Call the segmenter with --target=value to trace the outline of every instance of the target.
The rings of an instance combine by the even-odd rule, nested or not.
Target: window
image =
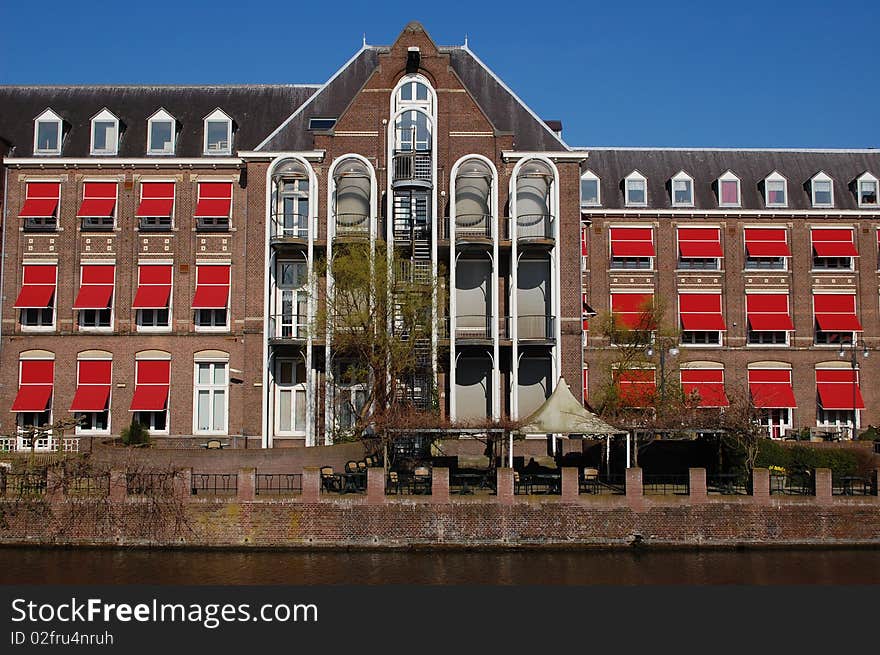
[[[683,393],[687,398],[696,395],[699,399],[698,407],[707,408],[727,407],[730,403],[726,395],[724,383],[724,369],[715,365],[704,364],[700,365],[691,364],[686,367],[682,367],[680,371],[680,379]]]
[[[194,382],[194,433],[226,434],[227,430],[228,383],[227,372],[228,366],[226,362],[205,362],[197,361],[195,365]]]
[[[626,206],[647,206],[647,181],[645,177],[641,175],[638,171],[633,171],[625,180],[625,202]]]
[[[309,120],[309,130],[323,131],[332,129],[338,120],[335,118],[327,118],[311,117]]]
[[[785,432],[792,427],[792,417],[793,409],[797,406],[794,395],[791,380],[792,372],[790,368],[750,368],[748,372],[748,384],[752,404],[759,412],[759,418],[760,424],[766,427],[769,438],[781,438],[785,436]]]
[[[52,424],[52,406],[54,379],[54,358],[51,354],[40,351],[30,351],[24,354],[19,364],[19,387],[11,408],[12,412],[17,412],[16,422],[19,432],[25,431],[29,432],[29,428],[40,427]],[[40,352],[40,358],[24,358],[35,352]],[[42,443],[38,440],[37,447],[48,448],[49,442]],[[22,445],[29,447],[30,443]]]
[[[25,201],[19,213],[19,218],[24,219],[24,229],[28,231],[53,231],[57,229],[61,191],[61,183],[56,181],[27,181],[26,186]]]
[[[167,411],[139,411],[133,413],[133,419],[145,427],[150,433],[168,433],[167,415]]]
[[[861,207],[876,207],[878,204],[878,179],[869,173],[865,173],[859,177],[856,183],[858,204]]]
[[[846,340],[853,341],[854,333],[860,332],[862,328],[856,313],[856,296],[851,294],[814,294],[813,303],[815,330],[815,344],[820,345],[838,345]]]
[[[721,345],[721,333],[727,329],[722,314],[720,293],[679,293],[679,310],[681,329],[681,344],[686,345]]]
[[[693,183],[693,179],[682,170],[671,179],[672,203],[673,207],[694,207]]]
[[[788,258],[792,256],[787,241],[786,228],[745,228],[744,232],[746,253],[745,268],[749,270],[786,270]]]
[[[229,230],[232,204],[232,182],[198,182],[198,201],[194,215],[197,221],[197,229],[201,231],[225,231]]]
[[[309,234],[309,177],[280,178],[277,183],[276,210],[273,219],[274,234],[278,237],[287,238],[307,239]]]
[[[433,95],[428,85],[427,80],[421,76],[415,75],[406,77],[400,81],[395,101],[395,111],[405,107],[418,107],[423,109],[433,116]]]
[[[366,375],[364,370],[358,367],[351,362],[341,361],[336,364],[334,373],[333,388],[336,423],[337,428],[344,430],[352,429],[356,424],[367,398],[367,385],[364,379]]]
[[[764,180],[765,188],[765,203],[766,207],[787,207],[787,181],[785,177],[775,171]]]
[[[813,258],[812,262],[814,270],[853,270],[854,257],[859,256],[855,247],[853,230],[849,228],[828,228],[826,229],[811,229],[811,235]]]
[[[55,329],[55,301],[57,266],[53,264],[23,265],[22,286],[14,305],[15,308],[20,310],[20,323],[23,331],[50,331]]]
[[[718,180],[718,185],[719,207],[737,207],[741,206],[741,202],[740,179],[728,169]]]
[[[652,341],[652,333],[656,328],[652,293],[611,293],[610,308],[613,317],[614,329],[612,337],[612,343],[617,344],[629,343],[646,345]]]
[[[580,181],[580,203],[581,207],[596,207],[601,205],[600,196],[600,180],[594,173],[588,171],[582,174]]]
[[[175,197],[175,183],[171,181],[151,181],[141,183],[141,199],[135,214],[139,221],[139,231],[166,231],[172,229]]]
[[[197,265],[196,282],[196,291],[192,303],[192,307],[195,312],[195,323],[197,330],[210,331],[223,331],[228,329],[228,306],[230,286],[230,265],[211,265]]]
[[[279,359],[276,364],[275,429],[277,434],[304,434],[306,427],[306,374],[305,365],[303,360]]]
[[[618,392],[619,402],[622,407],[649,407],[653,405],[656,395],[656,385],[655,370],[651,368],[636,368],[625,370],[613,370],[613,376]]]
[[[170,382],[171,363],[168,354],[155,351],[149,351],[149,358],[136,359],[135,366],[135,389],[130,408],[135,420],[145,426],[152,432],[168,433],[168,405]],[[163,357],[163,359],[155,359],[151,357]]]
[[[746,310],[748,326],[747,341],[748,345],[788,345],[789,332],[795,330],[790,316],[788,294],[766,294],[752,293],[746,295]]]
[[[812,207],[833,207],[834,203],[833,196],[833,180],[822,171],[812,178],[811,183]]]
[[[102,264],[83,264],[81,268],[81,281],[80,288],[72,308],[79,310],[79,327],[89,329],[112,329],[112,311],[115,276],[115,266]]]
[[[175,151],[176,131],[176,121],[167,111],[161,109],[148,119],[147,155],[173,155]]]
[[[61,155],[62,133],[62,121],[60,117],[50,109],[48,109],[35,119],[34,138],[34,147],[33,151],[35,155]]]
[[[723,252],[720,240],[720,228],[704,228],[678,227],[677,232],[679,257],[678,268],[682,270],[719,270]]]
[[[78,421],[76,429],[76,434],[93,433],[104,433],[109,432],[109,408],[112,379],[112,361],[108,359],[80,359],[77,363],[77,388],[70,409],[75,415]]]
[[[116,181],[110,182],[87,181],[83,183],[83,199],[77,214],[82,220],[82,230],[87,231],[96,231],[113,230],[115,223],[117,196],[117,185]]]
[[[161,331],[170,330],[171,324],[170,320],[171,314],[170,306],[172,285],[173,267],[169,264],[140,264],[138,268],[138,289],[131,307],[137,311],[136,322],[138,332]]]
[[[229,155],[232,151],[232,119],[219,108],[215,110],[204,119],[204,153],[208,155]]]
[[[655,255],[655,250],[653,242],[653,227],[613,227],[609,229],[610,243],[610,269],[638,269],[649,270],[653,268],[653,259]]]
[[[848,437],[852,436],[851,429],[859,426],[859,410],[866,409],[859,385],[859,371],[849,368],[829,367],[816,369],[817,403],[817,425],[825,427],[837,427]]]
[[[275,298],[274,336],[280,338],[305,339],[308,334],[308,272],[306,259],[298,260],[281,260],[277,261],[275,280],[276,285]]]
[[[107,109],[104,109],[91,119],[91,146],[90,150],[92,155],[116,155],[118,148],[119,119]]]

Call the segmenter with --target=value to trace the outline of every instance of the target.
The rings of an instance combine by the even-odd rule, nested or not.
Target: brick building
[[[0,145],[4,146],[2,306],[0,349],[0,427],[5,447],[22,446],[15,428],[78,414],[80,435],[115,435],[135,417],[160,438],[242,437],[267,447],[318,444],[351,426],[366,389],[345,377],[345,361],[315,326],[322,299],[333,286],[332,267],[324,274],[315,267],[342,243],[385,241],[405,260],[407,275],[439,280],[448,293],[433,304],[434,337],[424,345],[424,367],[411,392],[424,403],[436,392],[442,411],[454,420],[528,416],[550,393],[561,375],[588,399],[612,370],[615,348],[583,322],[588,305],[633,321],[650,296],[670,298],[682,323],[681,380],[720,404],[725,389],[748,388],[778,427],[876,421],[861,397],[871,406],[871,359],[861,361],[857,387],[848,357],[837,356],[842,339],[873,348],[878,319],[877,254],[879,155],[872,152],[699,151],[571,148],[561,140],[559,123],[539,119],[467,46],[440,47],[414,22],[389,46],[364,46],[324,84],[203,87],[0,87]],[[639,378],[651,385],[649,368]]]

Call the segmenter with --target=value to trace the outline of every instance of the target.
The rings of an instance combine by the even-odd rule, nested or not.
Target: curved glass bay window
[[[360,160],[353,158],[348,158],[337,166],[334,173],[335,190],[334,199],[334,211],[335,231],[337,235],[353,235],[365,237],[369,235],[371,197],[371,176],[365,164]]]
[[[554,217],[551,211],[551,195],[554,175],[545,162],[534,160],[525,163],[520,169],[516,179],[516,222],[517,238],[522,239],[553,239],[553,223]]]
[[[309,229],[309,195],[310,191],[309,172],[301,162],[293,161],[281,166],[273,175],[273,189],[272,238],[283,239],[308,239]]]
[[[492,172],[487,164],[477,159],[470,159],[462,164],[457,173],[455,183],[455,229],[457,237],[465,237],[492,238],[492,215],[491,198]]]

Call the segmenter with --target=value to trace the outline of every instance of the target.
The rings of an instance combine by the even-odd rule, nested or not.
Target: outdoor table
[[[340,493],[359,493],[363,490],[364,486],[362,481],[366,476],[362,473],[352,472],[335,474],[340,483],[339,485]]]
[[[559,493],[561,482],[561,475],[553,473],[537,473],[528,475],[528,484],[530,489],[536,485],[545,485],[547,488],[547,493]]]
[[[861,477],[855,476],[845,476],[840,479],[842,487],[842,495],[854,495],[855,487],[859,483],[863,484],[865,480]]]
[[[483,487],[485,478],[484,474],[474,473],[455,473],[452,480],[461,482],[461,487],[459,493],[461,495],[473,494],[473,487]],[[469,487],[469,482],[471,483]]]

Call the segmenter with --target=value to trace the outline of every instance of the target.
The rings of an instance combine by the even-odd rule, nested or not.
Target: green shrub
[[[875,441],[880,440],[880,430],[877,426],[870,425],[858,435],[858,440],[863,441]]]
[[[778,466],[795,475],[818,468],[830,468],[834,477],[855,475],[858,468],[858,459],[855,453],[850,450],[842,448],[820,448],[801,446],[793,446],[787,447],[769,440],[760,444],[759,452],[756,465],[763,468],[774,466]]]
[[[145,426],[133,419],[131,424],[121,431],[121,439],[124,445],[129,446],[137,446],[149,444],[150,438],[149,432]]]

